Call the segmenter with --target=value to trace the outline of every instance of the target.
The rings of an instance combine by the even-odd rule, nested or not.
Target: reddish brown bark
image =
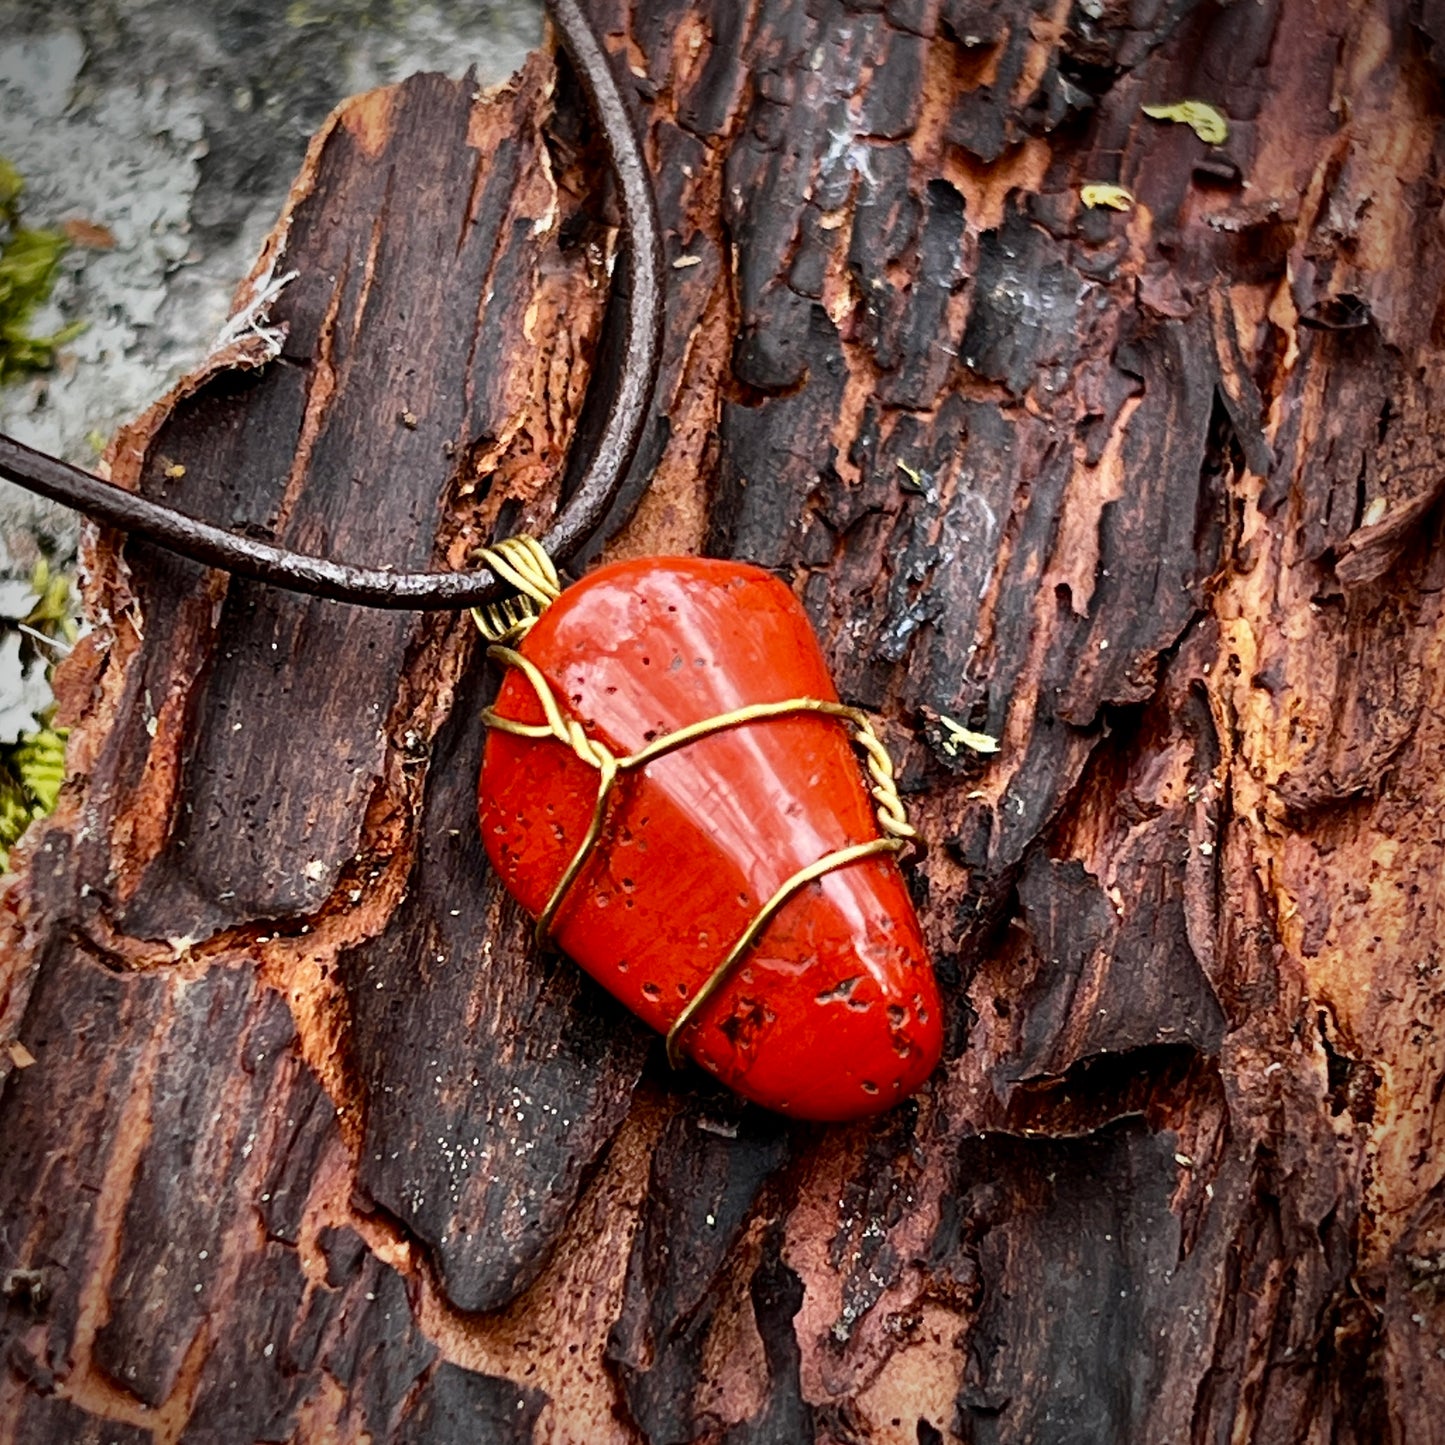
[[[703,550],[776,568],[809,606],[845,698],[879,712],[931,851],[914,884],[951,1013],[947,1061],[917,1101],[868,1126],[790,1126],[663,1068],[660,1046],[565,961],[542,959],[485,865],[471,810],[488,677],[466,620],[379,616],[273,593],[105,537],[93,546],[86,601],[97,627],[59,679],[74,723],[71,784],[6,897],[6,1023],[37,1062],[10,1075],[0,1127],[6,1351],[0,1441],[504,1440],[667,1442],[1427,1441],[1445,1439],[1445,1212],[1437,897],[1445,773],[1441,175],[1445,22],[1430,2],[1050,3],[1046,0],[597,0],[591,9],[634,79],[673,262],[661,407],[631,482],[639,509],[608,554]],[[428,77],[347,104],[318,139],[265,262],[298,275],[273,308],[289,331],[279,360],[232,350],[117,439],[112,474],[209,516],[349,561],[458,565],[492,526],[544,520],[587,423],[586,380],[606,345],[608,202],[572,84],[542,56],[498,96]],[[1140,108],[1203,99],[1230,117],[1221,147]],[[1082,183],[1120,182],[1137,198],[1128,214],[1081,206]],[[959,747],[951,722],[999,737],[993,758]]]

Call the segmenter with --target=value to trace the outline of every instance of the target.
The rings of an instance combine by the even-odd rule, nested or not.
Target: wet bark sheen
[[[373,614],[266,591],[104,536],[89,544],[89,634],[57,680],[72,725],[70,784],[3,898],[6,1097],[0,1122],[1,1443],[63,1441],[970,1442],[1445,1441],[1445,1182],[1439,873],[1445,793],[1445,371],[1441,6],[1416,1],[592,0],[648,137],[672,263],[661,403],[623,505],[638,508],[605,556],[702,551],[775,568],[807,605],[845,699],[878,712],[930,851],[912,880],[949,1009],[946,1061],[917,1099],[868,1125],[789,1125],[664,1068],[659,1042],[565,961],[543,958],[486,864],[473,816],[480,708],[495,686],[468,620]],[[459,566],[492,529],[541,524],[553,507],[609,346],[610,199],[573,82],[543,54],[499,94],[429,76],[347,103],[318,137],[253,283],[296,272],[269,310],[285,339],[241,333],[112,445],[114,478],[302,549],[370,564]],[[1140,109],[1204,99],[1229,117],[1220,146]],[[1081,205],[1087,182],[1127,186],[1128,213]],[[971,752],[959,727],[996,736],[997,754]]]

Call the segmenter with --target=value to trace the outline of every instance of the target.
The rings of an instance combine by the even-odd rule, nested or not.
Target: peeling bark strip
[[[1445,1047],[1437,898],[1445,809],[1443,21],[1420,0],[1086,5],[1037,0],[594,0],[644,121],[672,250],[662,409],[628,489],[639,510],[608,555],[703,549],[776,567],[808,603],[847,699],[880,711],[932,850],[915,882],[950,1007],[949,1059],[920,1098],[867,1127],[812,1129],[769,1118],[662,1069],[659,1046],[567,964],[540,958],[485,865],[471,806],[487,677],[464,621],[376,616],[276,594],[101,537],[90,552],[91,634],[57,679],[74,724],[69,789],[4,898],[2,1023],[36,1061],[9,1076],[0,1128],[1,1443],[307,1440],[693,1442],[1434,1441],[1445,1391]],[[489,531],[547,517],[607,339],[608,201],[569,77],[542,56],[494,97],[430,76],[348,103],[319,136],[262,265],[300,273],[272,308],[288,332],[279,360],[228,350],[116,440],[115,477],[296,547],[398,566],[458,565]],[[1140,107],[1202,99],[1229,117],[1220,147]],[[1133,211],[1083,208],[1084,183],[1126,187]],[[959,744],[960,728],[999,738],[992,756]]]

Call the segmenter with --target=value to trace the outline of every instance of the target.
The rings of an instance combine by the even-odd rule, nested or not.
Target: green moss
[[[48,815],[55,808],[65,771],[64,755],[68,730],[46,726],[22,735],[16,743],[0,750],[0,871],[8,870],[9,852],[34,820]]]
[[[30,372],[51,367],[56,349],[79,333],[84,323],[75,323],[47,337],[32,336],[28,328],[35,309],[49,299],[60,260],[68,244],[59,232],[23,227],[19,202],[23,181],[12,165],[0,157],[0,386]]]
[[[35,730],[24,733],[12,744],[0,746],[0,874],[8,870],[9,851],[34,820],[47,815],[54,810],[65,773],[64,754],[68,730],[52,726],[53,707]],[[43,558],[36,566],[31,585],[38,599],[23,621],[27,629],[57,641],[71,643],[76,637],[75,604],[69,577],[53,571]]]

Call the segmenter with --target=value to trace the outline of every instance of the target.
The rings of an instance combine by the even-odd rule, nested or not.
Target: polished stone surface
[[[619,780],[604,835],[566,897],[552,930],[557,944],[652,1027],[664,1033],[773,893],[799,870],[835,850],[878,837],[877,823],[845,722],[819,715],[757,721],[695,741]],[[941,1050],[941,1006],[912,905],[894,857],[885,854],[849,864],[804,887],[781,910],[682,1040],[691,1058],[749,1099],[796,1117],[834,1121],[880,1112],[912,1092],[931,1073]],[[549,607],[519,649],[546,675],[561,706],[620,757],[680,727],[751,703],[837,696],[805,613],[792,593],[768,572],[733,562],[678,558],[621,563],[595,571]],[[599,775],[554,739],[531,740],[494,730],[489,737],[480,787],[480,815],[485,848],[511,892],[534,914],[541,911],[588,828]],[[539,723],[543,713],[527,680],[511,668],[498,695],[499,715]]]

